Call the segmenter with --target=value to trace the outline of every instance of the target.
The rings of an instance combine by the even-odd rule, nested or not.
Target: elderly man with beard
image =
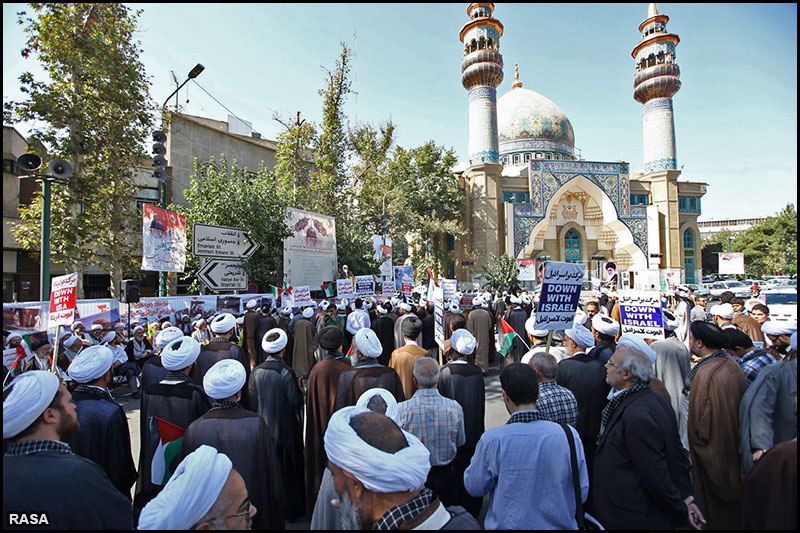
[[[44,371],[31,371],[15,379],[12,390],[3,402],[3,437],[8,446],[3,458],[3,512],[6,519],[4,527],[11,527],[9,520],[13,514],[27,511],[45,516],[49,527],[59,530],[74,529],[133,529],[133,524],[130,500],[121,494],[112,484],[99,466],[87,459],[77,456],[64,441],[80,429],[75,405],[71,400],[71,395],[55,375]]]
[[[432,491],[423,487],[430,467],[428,450],[415,436],[400,429],[389,417],[362,407],[354,406],[344,408],[336,412],[331,419],[324,440],[336,491],[340,498],[337,504],[341,509],[341,529],[413,529],[476,530],[481,526],[461,507],[446,508]]]

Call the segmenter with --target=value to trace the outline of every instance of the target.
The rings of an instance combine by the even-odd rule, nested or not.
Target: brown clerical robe
[[[475,363],[481,370],[483,374],[487,373],[489,369],[490,352],[494,346],[494,334],[491,315],[488,311],[482,308],[476,308],[469,312],[467,319],[466,328],[476,338],[475,357]]]
[[[743,370],[734,360],[727,357],[718,357],[704,363],[697,371],[691,383],[688,417],[688,436],[691,458],[693,487],[698,506],[702,510],[710,529],[737,529],[739,524],[740,503],[742,491],[739,450],[739,405],[746,388]]]
[[[307,319],[304,318],[297,321],[294,325],[294,341],[292,361],[292,368],[298,377],[308,377],[316,361],[314,353],[314,339],[316,331],[313,323]]]
[[[327,459],[324,449],[324,435],[328,422],[334,411],[338,383],[341,375],[352,368],[348,360],[340,353],[328,353],[325,358],[314,366],[309,377],[307,393],[307,416],[305,444],[306,482],[306,513],[309,518],[313,511]]]
[[[257,365],[258,353],[258,349],[260,342],[256,343],[256,336],[260,315],[258,312],[248,310],[245,314],[243,322],[244,330],[244,342],[242,346],[249,361],[250,367]]]
[[[374,388],[381,388],[390,392],[395,398],[398,403],[405,401],[403,385],[395,369],[385,367],[379,363],[375,362],[359,366],[347,371],[341,375],[337,389],[336,409],[355,405],[362,394],[367,391]]]
[[[413,366],[417,359],[428,355],[428,351],[421,347],[413,344],[408,344],[395,350],[392,354],[389,367],[394,369],[398,374],[403,386],[405,398],[410,399],[417,389],[413,382]]]

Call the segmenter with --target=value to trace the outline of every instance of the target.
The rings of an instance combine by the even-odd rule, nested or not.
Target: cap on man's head
[[[335,326],[327,326],[320,331],[318,341],[320,346],[327,351],[334,351],[340,349],[344,341],[344,336],[341,329]]]
[[[708,322],[696,321],[691,323],[690,330],[694,338],[703,342],[706,347],[720,350],[728,346],[728,340],[723,330],[715,324]]]
[[[401,328],[403,335],[411,339],[415,339],[421,333],[422,329],[422,321],[415,315],[409,315],[409,318],[405,319],[402,323]]]

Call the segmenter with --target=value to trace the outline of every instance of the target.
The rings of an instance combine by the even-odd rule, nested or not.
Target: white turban
[[[405,311],[409,313],[412,309],[411,305],[408,304],[404,302],[400,304],[399,303],[399,307]]]
[[[361,394],[357,401],[356,406],[368,409],[367,405],[372,398],[379,395],[386,403],[387,407],[385,415],[396,422],[398,411],[398,405],[395,397],[387,390],[383,388],[372,388]]]
[[[242,363],[237,360],[231,359],[222,359],[213,365],[206,373],[203,379],[203,386],[204,390],[209,397],[216,400],[228,398],[238,393],[242,388],[246,381],[246,372]]]
[[[521,296],[522,303],[526,304],[526,305],[531,303],[531,298],[526,294],[525,294]]]
[[[606,316],[602,316],[599,314],[592,318],[592,327],[603,335],[615,336],[620,331],[620,326],[618,322]]]
[[[100,324],[93,324],[90,329],[92,330],[90,331],[96,331],[104,329],[102,328],[104,327]]]
[[[354,475],[368,490],[379,493],[407,492],[421,489],[425,484],[430,468],[430,453],[423,443],[415,436],[408,432],[401,430],[409,445],[392,454],[380,450],[364,442],[350,425],[351,419],[363,413],[371,413],[368,409],[356,406],[349,406],[336,411],[331,418],[324,436],[325,451],[329,461]]]
[[[797,331],[797,321],[778,321],[768,320],[761,325],[761,329],[764,334],[776,336],[785,335],[790,335]]]
[[[172,325],[170,321],[168,319],[163,321],[162,321],[160,325],[162,329],[168,327],[169,327]]]
[[[450,339],[452,348],[461,355],[470,355],[474,352],[477,342],[474,336],[464,327],[453,332]]]
[[[451,303],[448,309],[449,309],[450,312],[455,314],[460,313],[460,309],[458,304],[456,303]]]
[[[366,327],[357,331],[354,337],[355,346],[362,355],[371,358],[377,358],[382,354],[383,348],[374,331]]]
[[[376,308],[376,312],[377,310],[378,314],[383,315],[387,314],[387,310],[381,305],[377,305]]]
[[[307,319],[311,319],[314,315],[314,311],[312,307],[308,307],[303,310],[302,315],[303,317]]]
[[[655,364],[657,356],[656,352],[641,338],[638,336],[630,333],[626,333],[621,336],[617,342],[617,346],[627,346],[638,350],[644,353],[649,357],[651,364]]]
[[[732,305],[728,303],[713,306],[710,310],[711,315],[715,315],[721,318],[726,319],[732,319],[734,312]]]
[[[532,313],[530,317],[526,320],[525,325],[525,329],[528,334],[535,337],[545,337],[549,334],[547,330],[540,330],[535,328],[536,315]]]
[[[228,313],[224,313],[219,315],[211,322],[210,326],[213,333],[219,333],[223,334],[228,332],[234,329],[236,325],[236,319],[232,314]]]
[[[595,340],[594,336],[590,330],[580,324],[574,324],[573,328],[565,330],[565,335],[574,341],[578,345],[584,348],[590,348],[595,346]]]
[[[243,316],[241,317],[236,318],[236,324],[241,326],[242,325],[244,324],[244,318]]]
[[[288,306],[286,306],[279,312],[282,314],[286,316],[289,316],[292,312],[292,307]]]
[[[141,513],[138,526],[139,530],[188,530],[198,522],[212,507],[219,497],[233,467],[231,460],[211,446],[202,445],[184,459],[159,494],[145,506]]]
[[[797,348],[797,333],[796,331],[791,335],[790,340],[790,350],[796,350]]]
[[[521,298],[520,298],[516,296],[511,296],[510,299],[510,303],[517,304],[521,304],[522,302]]]
[[[184,336],[183,332],[179,328],[175,327],[170,327],[160,331],[157,335],[155,339],[156,349],[162,349],[166,346],[171,342],[175,340]]]
[[[482,306],[484,302],[483,298],[479,296],[475,296],[472,301],[472,305],[475,307]]]
[[[663,323],[664,329],[667,331],[674,331],[680,326],[680,322],[674,314],[666,309],[662,309]]]
[[[107,343],[111,342],[116,339],[117,335],[116,331],[111,330],[113,331],[108,332],[102,339],[102,343]]]
[[[324,299],[321,303],[320,301],[320,307],[323,311],[327,311],[327,310],[330,306],[331,305],[329,301],[325,300]]]
[[[161,358],[163,367],[171,371],[178,371],[186,368],[196,361],[201,349],[200,344],[194,339],[190,337],[182,337],[172,341],[164,347],[161,353]]]
[[[368,300],[367,299],[364,303],[364,307],[367,309],[371,309],[373,306],[373,305],[372,301]]]
[[[342,311],[343,311],[346,309],[346,305],[343,303],[338,303],[340,304],[336,304],[336,306],[337,310]]]
[[[72,380],[83,384],[88,383],[105,375],[111,367],[114,361],[114,355],[111,349],[105,346],[99,345],[95,345],[82,350],[80,354],[75,357],[69,366],[67,373]]]
[[[573,322],[575,324],[583,325],[587,322],[588,316],[585,312],[580,309],[579,308],[576,312]]]
[[[71,332],[67,330],[63,330],[60,335],[59,337],[59,341],[60,341],[67,337],[71,335]]]
[[[262,349],[269,354],[274,354],[279,352],[284,349],[288,342],[288,337],[285,331],[280,328],[273,328],[266,333],[262,339]],[[268,342],[266,338],[274,333],[278,333],[279,335],[278,339],[273,342]]]
[[[245,307],[248,309],[253,309],[256,307],[257,303],[257,299],[252,299],[245,304]]]
[[[144,331],[144,329],[142,326],[138,325],[133,329],[133,332],[134,334],[140,331]]]
[[[15,437],[34,423],[56,397],[60,383],[59,377],[47,371],[32,370],[22,374],[12,382],[12,390],[3,402],[3,438],[7,439]]]
[[[82,340],[79,336],[75,335],[71,335],[70,337],[66,339],[64,343],[65,347],[70,348],[74,345],[76,341],[81,340]]]

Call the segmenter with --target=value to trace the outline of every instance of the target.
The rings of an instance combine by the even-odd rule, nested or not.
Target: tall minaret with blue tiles
[[[678,35],[669,33],[666,28],[669,17],[658,13],[657,3],[649,4],[647,19],[638,27],[642,37],[631,53],[636,62],[636,72],[634,76],[634,99],[643,105],[643,118],[644,166],[645,174],[666,170],[677,170],[676,144],[673,111],[673,97],[681,87],[680,70],[676,61],[676,47],[680,41]]]

